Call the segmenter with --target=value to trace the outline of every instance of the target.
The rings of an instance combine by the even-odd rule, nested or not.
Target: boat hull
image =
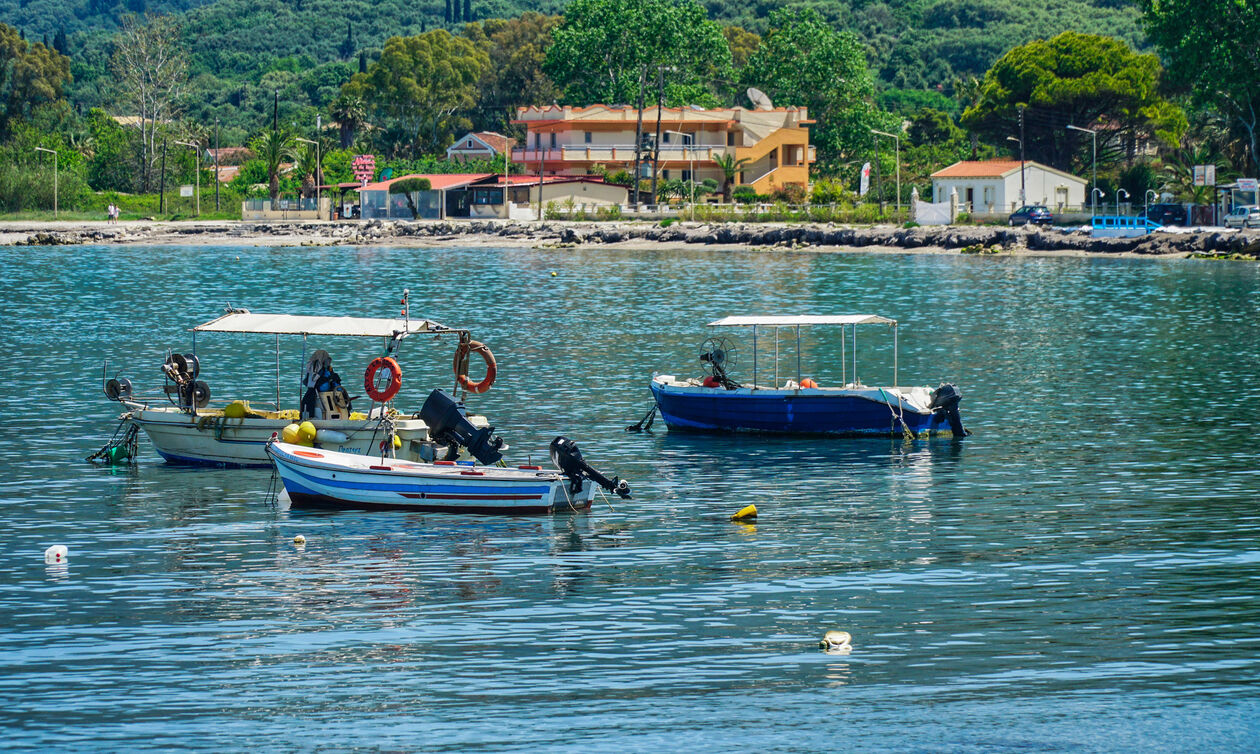
[[[135,407],[129,414],[130,419],[144,431],[160,455],[169,463],[243,467],[266,467],[272,463],[265,450],[266,443],[294,420],[253,417],[229,418],[218,416],[193,416],[177,410]],[[377,419],[313,420],[316,430],[327,430],[347,436],[344,442],[316,444],[327,450],[364,455],[378,454],[383,435]],[[428,440],[428,426],[420,419],[399,419],[394,422],[395,430],[404,445],[397,453],[411,460],[419,461],[419,444]]]
[[[662,418],[670,428],[703,431],[742,431],[770,433],[857,436],[901,435],[902,431],[898,415],[910,431],[929,434],[950,433],[950,426],[943,414],[934,413],[903,399],[898,406],[897,393],[890,393],[888,388],[777,390],[773,389],[739,390],[685,386],[671,386],[652,381],[651,390]]]
[[[533,470],[416,463],[394,459],[365,458],[359,455],[322,451],[281,443],[270,443],[267,450],[294,508],[344,509],[518,515],[548,513],[589,508],[594,494],[592,483],[585,479],[580,492],[570,493],[568,479],[557,472]]]

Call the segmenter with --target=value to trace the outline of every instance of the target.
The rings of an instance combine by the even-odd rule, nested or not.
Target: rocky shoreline
[[[215,243],[269,246],[362,245],[439,246],[453,241],[472,246],[565,247],[584,245],[609,245],[625,247],[688,246],[815,249],[820,251],[864,249],[954,253],[1044,253],[1237,256],[1260,257],[1260,230],[1235,231],[1216,228],[1157,233],[1126,239],[1094,238],[1080,229],[949,226],[905,228],[893,226],[857,227],[814,224],[734,223],[676,223],[667,227],[643,221],[599,222],[513,222],[493,220],[420,222],[374,221],[265,223],[237,221],[199,222],[128,222],[112,225],[101,222],[0,223],[0,244],[23,246],[87,244],[201,245]]]

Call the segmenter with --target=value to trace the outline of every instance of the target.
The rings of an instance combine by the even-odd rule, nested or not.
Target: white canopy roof
[[[271,334],[288,334],[326,336],[391,337],[397,334],[410,334],[452,332],[456,331],[426,319],[401,319],[282,315],[264,314],[237,310],[191,329],[196,332],[217,332]]]
[[[729,316],[709,323],[710,326],[764,326],[785,327],[815,325],[897,324],[896,320],[876,315],[788,315],[784,316]]]

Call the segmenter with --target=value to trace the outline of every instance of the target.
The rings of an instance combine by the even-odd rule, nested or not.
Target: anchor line
[[[899,424],[902,430],[903,439],[908,440],[912,440],[917,439],[917,434],[909,428],[904,419],[904,408],[902,405],[902,397],[900,393],[897,394],[897,409],[894,409],[890,400],[881,386],[879,389],[880,394],[884,399],[885,405],[889,408],[893,421],[894,428]]]

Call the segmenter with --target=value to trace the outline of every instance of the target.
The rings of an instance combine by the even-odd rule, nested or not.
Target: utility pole
[[[873,132],[875,156],[875,168],[876,188],[877,202],[880,207],[880,212],[882,216],[884,202],[882,196],[882,183],[879,154],[878,141],[878,135]]]
[[[1021,173],[1021,206],[1027,205],[1025,178],[1025,110],[1026,106],[1021,104],[1019,107],[1019,115],[1020,137],[1019,143],[1020,149]]]
[[[219,151],[220,147],[219,138],[219,120],[216,116],[215,123],[215,204],[216,212],[220,210],[219,161]]]

